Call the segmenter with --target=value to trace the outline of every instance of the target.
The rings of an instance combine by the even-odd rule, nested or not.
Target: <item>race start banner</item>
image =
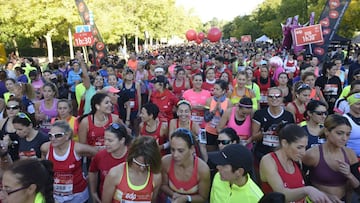
[[[316,43],[311,45],[312,51],[317,58],[322,62],[328,50],[328,47],[332,40],[337,30],[343,16],[350,3],[350,0],[328,0],[322,13],[320,17],[319,24],[321,24],[323,36],[324,41],[322,42]]]
[[[91,30],[93,37],[94,42],[92,46],[95,56],[96,61],[92,61],[98,66],[100,66],[100,60],[105,57],[106,57],[107,53],[107,50],[104,42],[99,32],[91,14],[84,0],[75,0],[76,5],[82,21],[84,25],[89,25],[91,28]]]

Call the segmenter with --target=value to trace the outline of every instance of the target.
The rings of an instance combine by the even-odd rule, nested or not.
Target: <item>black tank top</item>
[[[6,127],[9,120],[9,118],[7,118],[0,131],[0,139],[2,140],[5,135],[9,135],[10,138],[12,142],[12,144],[8,147],[8,151],[13,161],[18,160],[19,158],[18,150],[19,148],[19,137],[15,132],[11,133],[7,131]]]

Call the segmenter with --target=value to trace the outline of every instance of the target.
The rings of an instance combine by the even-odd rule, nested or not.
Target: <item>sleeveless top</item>
[[[9,135],[10,139],[12,142],[13,143],[9,146],[8,147],[8,151],[13,161],[18,160],[19,158],[19,152],[18,154],[19,146],[19,137],[16,133],[16,132],[11,133],[7,131],[6,127],[9,120],[9,118],[6,118],[6,120],[3,125],[0,131],[0,139],[4,139],[2,138],[6,135]]]
[[[210,134],[217,135],[218,134],[216,128],[220,122],[221,116],[219,112],[220,111],[216,111],[216,113],[211,121],[207,122],[205,127],[206,131],[207,132],[212,133]],[[226,99],[221,103],[221,108],[224,112],[227,108],[228,106],[228,104],[229,99],[228,98],[224,98]],[[210,104],[210,109],[208,110],[213,111],[215,109],[217,102],[216,102],[213,97]]]
[[[127,89],[125,85],[125,82],[122,89],[120,90],[127,96],[128,96],[130,104],[131,110],[132,111],[138,111],[138,105],[139,105],[138,103],[137,92],[135,84],[135,82],[134,81],[130,89]]]
[[[245,91],[244,95],[240,96],[241,95],[238,95],[236,86],[232,92],[231,97],[230,95],[230,100],[232,104],[238,104],[241,98],[243,97],[247,97],[252,98],[251,91],[250,89],[245,87]]]
[[[87,185],[86,179],[84,177],[82,171],[82,165],[81,158],[76,153],[74,148],[75,144],[75,141],[70,141],[70,145],[67,150],[65,154],[62,156],[57,155],[54,150],[53,146],[50,144],[49,150],[46,158],[53,163],[54,171],[54,194],[64,196],[70,195],[82,192],[86,189]]]
[[[319,145],[319,160],[318,165],[310,169],[309,176],[310,181],[313,183],[328,186],[338,186],[345,185],[347,181],[347,178],[341,173],[330,168],[330,166],[326,163],[323,152],[323,145]],[[349,164],[349,160],[344,149],[342,148],[341,147],[342,153],[343,153],[345,162]]]
[[[349,113],[342,115],[345,117],[349,120],[350,123],[352,128],[350,136],[347,142],[347,147],[348,147],[355,151],[357,157],[360,157],[360,132],[360,125],[355,122],[354,121],[352,117]]]
[[[235,114],[237,109],[237,107],[232,107],[231,115],[230,116],[227,126],[234,129],[241,140],[247,140],[251,135],[251,122],[252,120],[250,115],[247,115],[244,121],[241,125],[237,125],[236,120]],[[250,149],[252,148],[252,144],[250,142],[246,147]]]
[[[53,100],[53,104],[51,108],[49,109],[47,109],[45,105],[45,101],[43,100],[40,101],[39,112],[47,116],[46,117],[45,120],[41,121],[40,126],[40,130],[45,133],[48,133],[50,130],[52,124],[51,123],[51,119],[55,117],[57,117],[58,113],[57,112],[57,105],[58,101],[56,98]]]
[[[320,100],[320,98],[318,97],[316,93],[317,93],[315,88],[312,88],[310,94],[310,99],[316,100]]]
[[[176,78],[173,82],[172,87],[173,90],[172,91],[178,98],[182,97],[183,92],[186,90],[185,83],[186,85],[186,81],[184,78],[182,83],[181,86],[177,87],[179,86],[176,86]]]
[[[177,179],[175,173],[174,166],[174,162],[172,158],[171,160],[170,167],[168,172],[169,184],[170,189],[176,192],[176,193],[189,195],[198,194],[199,190],[198,173],[198,157],[194,157],[194,166],[193,170],[192,175],[189,180],[185,181]]]
[[[163,122],[159,121],[158,125],[155,131],[151,132],[147,131],[146,128],[147,123],[145,121],[143,125],[143,126],[140,130],[140,135],[143,136],[150,136],[154,138],[158,144],[159,145],[161,145],[165,143],[165,137],[162,137],[161,135],[161,131],[162,123]],[[167,153],[165,149],[163,149],[162,148],[161,153],[162,156],[166,154]]]
[[[268,78],[267,83],[264,84],[260,82],[260,77],[257,77],[256,81],[260,89],[260,103],[264,104],[263,105],[268,103],[267,100],[267,92],[268,90],[271,86],[271,80],[272,79]]]
[[[96,126],[95,127],[93,116],[92,114],[91,114],[87,116],[88,122],[89,127],[87,135],[87,144],[93,146],[98,147],[96,148],[100,149],[104,148],[104,137],[105,129],[111,125],[112,121],[112,114],[108,115],[108,121],[105,125],[100,127]]]
[[[275,152],[271,152],[270,154],[276,164],[278,172],[282,180],[283,184],[285,188],[293,189],[303,187],[305,186],[305,183],[303,179],[302,174],[298,166],[293,162],[293,165],[295,170],[293,174],[289,174],[288,171],[287,173],[281,164]],[[270,185],[266,182],[262,182],[262,189],[265,195],[269,193],[274,191],[273,190]],[[305,203],[305,199],[301,199],[294,202],[295,203]]]
[[[304,117],[304,113],[302,113],[300,112],[298,107],[295,102],[291,102],[295,108],[295,120],[296,124],[298,124],[305,120]],[[304,103],[304,107],[306,110],[306,106]]]
[[[116,189],[113,198],[112,203],[133,203],[137,202],[142,203],[151,203],[153,190],[154,189],[153,182],[153,174],[148,171],[148,176],[146,181],[143,185],[137,186],[133,185],[130,180],[128,173],[128,164],[127,161],[124,165],[123,174],[119,183],[116,187]]]

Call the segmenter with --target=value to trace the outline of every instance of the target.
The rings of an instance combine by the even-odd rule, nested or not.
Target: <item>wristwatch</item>
[[[189,195],[187,195],[187,203],[191,203],[192,201],[192,197]]]

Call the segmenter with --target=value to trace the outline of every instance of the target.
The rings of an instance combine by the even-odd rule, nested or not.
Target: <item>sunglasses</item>
[[[26,119],[31,123],[32,123],[32,121],[27,114],[20,112],[15,116],[18,116],[19,118]]]
[[[7,106],[6,109],[9,110],[16,110],[20,109],[20,106],[18,105],[14,105],[16,106]]]
[[[268,98],[277,99],[282,97],[281,94],[270,94],[269,93]]]
[[[110,126],[112,129],[117,130],[120,128],[120,124],[116,123],[112,123]]]
[[[144,168],[149,167],[149,164],[147,164],[141,163],[134,158],[133,157],[132,161],[139,166]]]
[[[301,84],[297,89],[297,91],[304,89],[311,89],[309,85],[304,83],[305,84]]]
[[[231,140],[217,140],[217,144],[220,145],[218,144],[227,145],[231,143]]]
[[[190,130],[183,128],[178,128],[175,132],[186,134],[188,136],[189,136],[191,144],[194,145],[193,136]]]
[[[326,111],[321,112],[323,111],[313,111],[313,113],[315,113],[317,115],[322,116],[320,115],[327,116],[328,114],[328,112]]]
[[[3,188],[2,191],[4,193],[6,193],[4,194],[8,196],[14,193],[25,189],[29,187],[30,186],[25,186],[12,190],[7,190]]]
[[[61,133],[57,133],[51,134],[53,133],[48,133],[49,139],[54,138],[52,137],[56,138],[60,138],[64,136],[66,134],[63,132]]]

